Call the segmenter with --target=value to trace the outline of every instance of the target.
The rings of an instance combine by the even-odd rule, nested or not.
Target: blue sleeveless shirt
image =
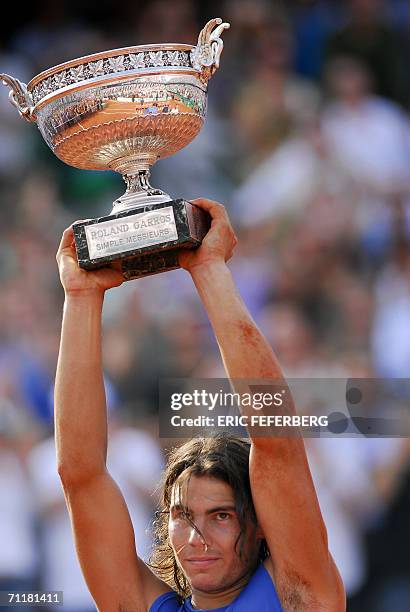
[[[225,607],[211,610],[214,612],[248,612],[256,608],[260,612],[283,612],[273,581],[263,564],[260,564],[248,583],[232,603]],[[168,592],[157,598],[150,608],[149,612],[206,612],[192,608],[191,597],[187,598],[182,605],[178,604],[178,599],[175,592]]]

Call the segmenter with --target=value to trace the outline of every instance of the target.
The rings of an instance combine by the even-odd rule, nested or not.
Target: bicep
[[[272,559],[273,576],[279,592],[288,591],[294,587],[303,593],[326,598],[328,593],[335,592],[335,601],[340,602],[340,579],[329,552],[327,534],[311,476],[302,440],[296,439],[270,440],[252,446],[250,460],[250,474],[252,494],[258,521],[264,533]],[[343,609],[336,606],[335,610]]]
[[[154,576],[137,555],[133,527],[124,499],[118,487],[107,471],[82,483],[64,487],[66,499],[73,530],[77,554],[85,580],[99,610],[106,611],[124,609],[136,612],[145,612],[156,597],[170,588]]]

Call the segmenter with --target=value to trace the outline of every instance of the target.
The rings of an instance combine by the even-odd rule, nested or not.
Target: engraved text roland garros
[[[86,236],[90,259],[96,259],[130,250],[177,240],[178,235],[172,206],[159,209],[137,214],[96,224],[91,224],[84,227]]]

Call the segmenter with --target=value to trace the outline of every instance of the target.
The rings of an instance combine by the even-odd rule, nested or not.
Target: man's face
[[[192,476],[186,485],[172,487],[169,526],[169,536],[171,545],[178,563],[189,582],[193,591],[200,591],[208,593],[217,593],[233,586],[246,576],[256,564],[262,535],[259,529],[250,520],[242,540],[238,542],[241,527],[236,513],[233,489],[221,480],[207,476]]]

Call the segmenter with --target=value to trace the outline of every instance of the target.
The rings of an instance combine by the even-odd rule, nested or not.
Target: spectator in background
[[[401,453],[396,455],[395,462],[380,464],[380,470],[384,478],[379,478],[383,485],[385,508],[382,519],[370,526],[367,531],[367,537],[369,552],[369,578],[365,594],[357,610],[361,612],[364,608],[372,612],[407,612],[410,599],[410,564],[408,552],[408,542],[410,538],[410,524],[408,519],[410,512],[410,446],[409,439],[401,440]],[[351,612],[357,612],[355,607]]]
[[[197,8],[191,0],[175,0],[171,3],[166,0],[157,0],[146,3],[143,11],[139,3],[126,8],[129,13],[129,20],[134,30],[134,34],[135,41],[131,44],[146,44],[170,42],[178,42],[192,44],[195,42],[198,35],[196,18]]]
[[[22,173],[29,167],[32,152],[27,142],[26,126],[14,108],[9,102],[8,96],[3,94],[5,90],[0,80],[0,92],[4,95],[0,95],[0,132],[1,136],[0,157],[0,180],[4,189],[8,184],[9,188],[14,186],[14,180],[17,184]],[[6,74],[17,75],[20,80],[26,81],[30,75],[30,67],[23,55],[3,51],[0,41],[0,60],[1,72]]]
[[[25,467],[24,458],[27,444],[31,442],[30,428],[33,424],[26,413],[18,406],[13,404],[1,388],[0,393],[0,591],[5,592],[35,590],[36,573],[38,568],[37,543],[35,532],[36,522],[35,507],[31,493],[29,479]],[[27,609],[25,605],[13,606],[1,608],[6,612],[20,612]]]
[[[114,42],[107,32],[105,36],[91,24],[85,24],[84,20],[78,17],[70,5],[64,2],[55,3],[51,0],[42,0],[38,4],[32,20],[24,23],[11,38],[11,46],[14,51],[30,58],[33,74],[74,58],[83,56],[106,48],[110,48],[110,44]]]
[[[385,19],[385,0],[349,0],[349,10],[348,21],[341,29],[330,35],[327,42],[325,55],[328,60],[340,56],[350,56],[364,65],[374,80],[375,92],[379,95],[407,105],[410,101],[406,99],[405,89],[400,78],[402,74],[401,62],[403,61],[397,41],[397,34]]]
[[[372,331],[372,345],[375,368],[379,376],[397,378],[408,378],[408,366],[410,362],[410,258],[409,245],[408,241],[397,245],[393,251],[390,260],[386,261],[377,277],[374,288],[375,308],[375,316]]]
[[[320,97],[315,86],[292,73],[293,38],[289,23],[283,14],[276,12],[264,25],[264,29],[260,31],[258,39],[253,43],[256,45],[253,69],[250,73],[244,75],[242,86],[236,94],[233,109],[233,119],[236,125],[236,130],[240,137],[246,163],[242,173],[243,178],[260,163],[301,125],[317,111]]]
[[[371,94],[371,77],[365,66],[353,58],[334,58],[327,68],[327,82],[332,98],[322,112],[323,137],[330,155],[339,169],[356,189],[358,196],[356,205],[353,211],[356,234],[365,259],[374,267],[384,257],[395,240],[396,231],[400,227],[406,234],[406,224],[397,225],[396,216],[407,217],[406,209],[410,191],[410,123],[408,117],[401,108],[392,102]]]
[[[290,9],[295,36],[295,59],[294,66],[297,73],[305,77],[318,81],[321,74],[325,45],[329,37],[342,23],[343,3],[337,2],[328,2],[321,0],[292,0]]]
[[[232,204],[236,218],[241,225],[246,228],[256,227],[277,222],[279,218],[301,219],[307,209],[313,202],[327,200],[335,219],[343,216],[357,199],[351,181],[348,182],[327,148],[320,122],[320,115],[314,115],[296,130],[276,148],[258,165],[249,174],[232,194]],[[348,192],[349,199],[345,198]]]
[[[326,78],[329,91],[333,99],[324,110],[322,121],[325,139],[335,158],[349,177],[379,195],[392,195],[410,192],[410,126],[408,118],[400,107],[385,99],[375,96],[372,92],[372,78],[365,64],[351,57],[337,57],[327,65]]]
[[[95,608],[81,573],[75,550],[69,517],[61,484],[57,473],[54,438],[47,438],[34,447],[28,458],[28,465],[40,517],[41,549],[43,563],[41,581],[41,590],[62,590],[64,594],[64,612],[92,612]],[[118,403],[117,393],[112,384],[106,378],[105,385],[110,415],[108,465],[126,500],[138,539],[138,547],[143,558],[147,559],[151,551],[151,539],[150,526],[156,501],[153,493],[160,479],[163,466],[163,458],[157,442],[146,432],[126,425]]]

